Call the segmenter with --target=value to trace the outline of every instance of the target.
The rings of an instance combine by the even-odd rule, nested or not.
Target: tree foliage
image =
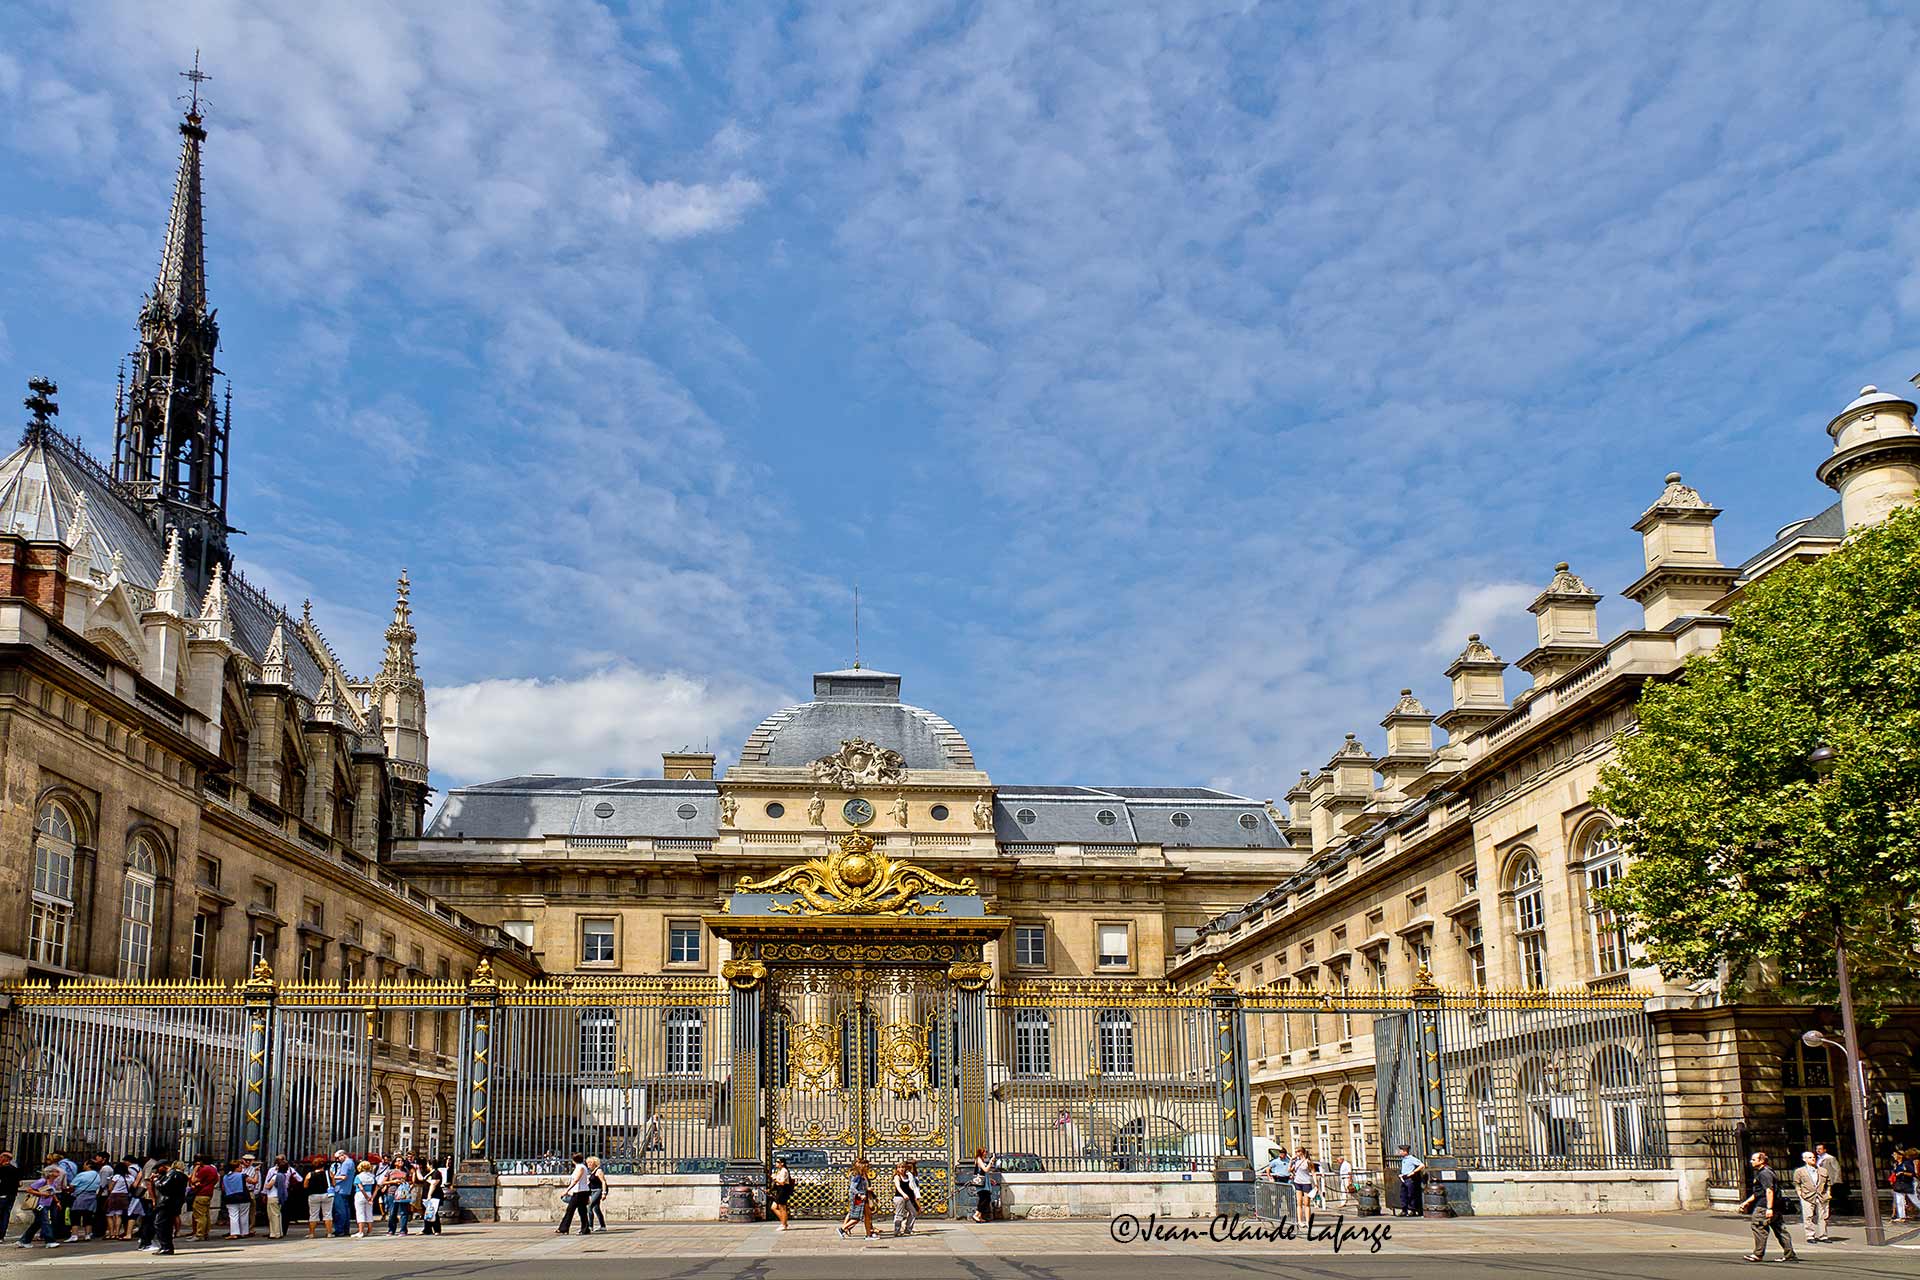
[[[1604,771],[1594,800],[1617,817],[1631,860],[1627,874],[1601,897],[1625,917],[1635,940],[1668,977],[1703,978],[1725,973],[1736,992],[1756,974],[1789,999],[1834,1000],[1836,927],[1844,930],[1858,1003],[1869,1017],[1920,996],[1920,510],[1903,509],[1815,563],[1784,568],[1749,586],[1717,648],[1689,661],[1680,680],[1650,685],[1639,700],[1636,730],[1622,736],[1616,758]],[[1806,760],[1821,741],[1839,753],[1834,773],[1821,783]]]

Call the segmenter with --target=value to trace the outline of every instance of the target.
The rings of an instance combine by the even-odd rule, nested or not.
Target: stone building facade
[[[1475,634],[1447,669],[1451,704],[1436,715],[1404,689],[1382,720],[1383,748],[1377,756],[1353,733],[1288,793],[1288,836],[1310,852],[1300,871],[1213,921],[1173,961],[1175,979],[1198,982],[1222,963],[1242,986],[1309,991],[1410,988],[1423,970],[1444,988],[1523,990],[1635,988],[1652,992],[1662,1060],[1641,1066],[1657,1073],[1682,1201],[1699,1204],[1726,1179],[1724,1148],[1736,1125],[1778,1154],[1845,1133],[1847,1109],[1840,1056],[1802,1046],[1800,1031],[1833,1022],[1829,1013],[1766,1003],[1762,994],[1727,1002],[1716,983],[1677,986],[1646,965],[1591,893],[1623,872],[1623,856],[1609,818],[1588,800],[1646,682],[1676,678],[1688,657],[1713,648],[1743,587],[1786,563],[1818,557],[1920,493],[1920,441],[1913,403],[1868,386],[1827,425],[1833,451],[1816,472],[1840,499],[1821,513],[1787,524],[1772,543],[1735,567],[1721,562],[1712,527],[1719,511],[1675,473],[1632,527],[1642,538],[1645,573],[1622,591],[1643,609],[1642,625],[1608,637],[1598,631],[1595,592],[1563,562],[1531,605],[1539,643],[1515,662],[1526,682],[1510,699],[1506,663]],[[1378,1169],[1382,1132],[1371,1021],[1298,1014],[1250,1022],[1256,1130],[1294,1147]],[[1864,1033],[1876,1086],[1910,1100],[1920,1094],[1920,1012]],[[1909,1108],[1878,1101],[1873,1119],[1877,1144],[1915,1143]],[[1454,1133],[1455,1148],[1511,1146],[1526,1155],[1533,1135],[1498,1131],[1490,1119],[1485,1133]],[[1490,1081],[1484,1111],[1497,1111]]]
[[[418,835],[428,797],[426,710],[403,571],[380,671],[368,679],[347,672],[306,608],[291,613],[243,577],[228,546],[225,457],[231,395],[216,400],[213,364],[220,336],[206,293],[201,207],[202,122],[196,107],[183,122],[179,172],[158,275],[139,312],[139,340],[115,410],[116,457],[103,464],[57,428],[56,385],[36,379],[25,436],[0,467],[0,878],[10,887],[0,919],[0,979],[114,978],[129,984],[242,980],[264,961],[281,980],[319,983],[454,981],[488,956],[503,974],[532,974],[531,953],[503,933],[410,885],[387,864],[395,843]],[[375,1042],[377,1105],[424,1150],[437,1116],[450,1115],[455,1051],[446,1019],[392,1019]]]

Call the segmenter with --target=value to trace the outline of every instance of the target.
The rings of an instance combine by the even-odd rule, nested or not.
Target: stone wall
[[[722,1221],[725,1209],[721,1179],[719,1174],[664,1175],[609,1175],[603,1206],[608,1222],[673,1221]],[[567,1179],[561,1175],[500,1175],[495,1192],[499,1222],[557,1223],[565,1207],[559,1195]]]

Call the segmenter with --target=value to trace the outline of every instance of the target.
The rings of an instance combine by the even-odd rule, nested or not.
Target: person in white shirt
[[[566,1234],[576,1214],[579,1214],[580,1234],[591,1234],[591,1225],[587,1212],[587,1206],[590,1194],[591,1171],[578,1154],[572,1156],[573,1166],[564,1190],[566,1208],[558,1228],[558,1233]]]
[[[1352,1200],[1354,1181],[1354,1171],[1353,1166],[1349,1158],[1343,1157],[1339,1163],[1338,1170],[1339,1185],[1343,1204]]]

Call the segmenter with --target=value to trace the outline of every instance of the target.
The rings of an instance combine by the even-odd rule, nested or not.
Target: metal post
[[[1866,1240],[1869,1245],[1886,1245],[1886,1234],[1881,1215],[1870,1138],[1868,1111],[1869,1104],[1864,1059],[1856,1022],[1848,961],[1843,932],[1836,926],[1836,960],[1845,1054],[1849,1079],[1849,1101],[1852,1115],[1857,1173],[1861,1189]]]
[[[1255,1215],[1255,1179],[1250,1157],[1251,1143],[1250,1088],[1245,1047],[1244,1020],[1240,993],[1221,962],[1208,984],[1209,1005],[1218,1107],[1220,1147],[1214,1164],[1216,1211],[1221,1212],[1237,1211]]]
[[[265,1137],[269,1079],[267,1059],[271,1044],[271,1028],[274,1014],[275,986],[270,964],[263,958],[256,965],[250,977],[240,988],[246,1009],[246,1044],[241,1087],[241,1153],[257,1159],[261,1157]]]
[[[1422,1210],[1427,1217],[1453,1217],[1455,1212],[1448,1202],[1445,1184],[1458,1176],[1457,1163],[1449,1154],[1441,1028],[1443,995],[1424,964],[1417,974],[1412,993],[1415,1006],[1416,1059],[1420,1102],[1416,1128],[1422,1137],[1423,1157],[1429,1169]]]
[[[975,1150],[989,1146],[986,1129],[986,1002],[985,989],[991,979],[991,966],[983,961],[954,961],[947,972],[957,990],[955,1015],[958,1029],[957,1041],[948,1052],[956,1054],[960,1081],[960,1113],[958,1150],[953,1157],[953,1213],[960,1213],[959,1170]]]
[[[498,1220],[497,1181],[489,1154],[491,1071],[500,986],[493,974],[489,960],[483,957],[469,978],[466,986],[465,1033],[463,1037],[463,1073],[465,1091],[461,1101],[462,1152],[456,1182],[462,1217],[483,1221]]]
[[[760,1082],[766,965],[757,959],[738,957],[723,962],[721,973],[729,987],[728,1016],[730,1020],[732,1067],[729,1091],[731,1114],[731,1156],[723,1181],[722,1195],[729,1221],[752,1221],[757,1211],[757,1201],[762,1198],[768,1170],[760,1136],[763,1107]]]

